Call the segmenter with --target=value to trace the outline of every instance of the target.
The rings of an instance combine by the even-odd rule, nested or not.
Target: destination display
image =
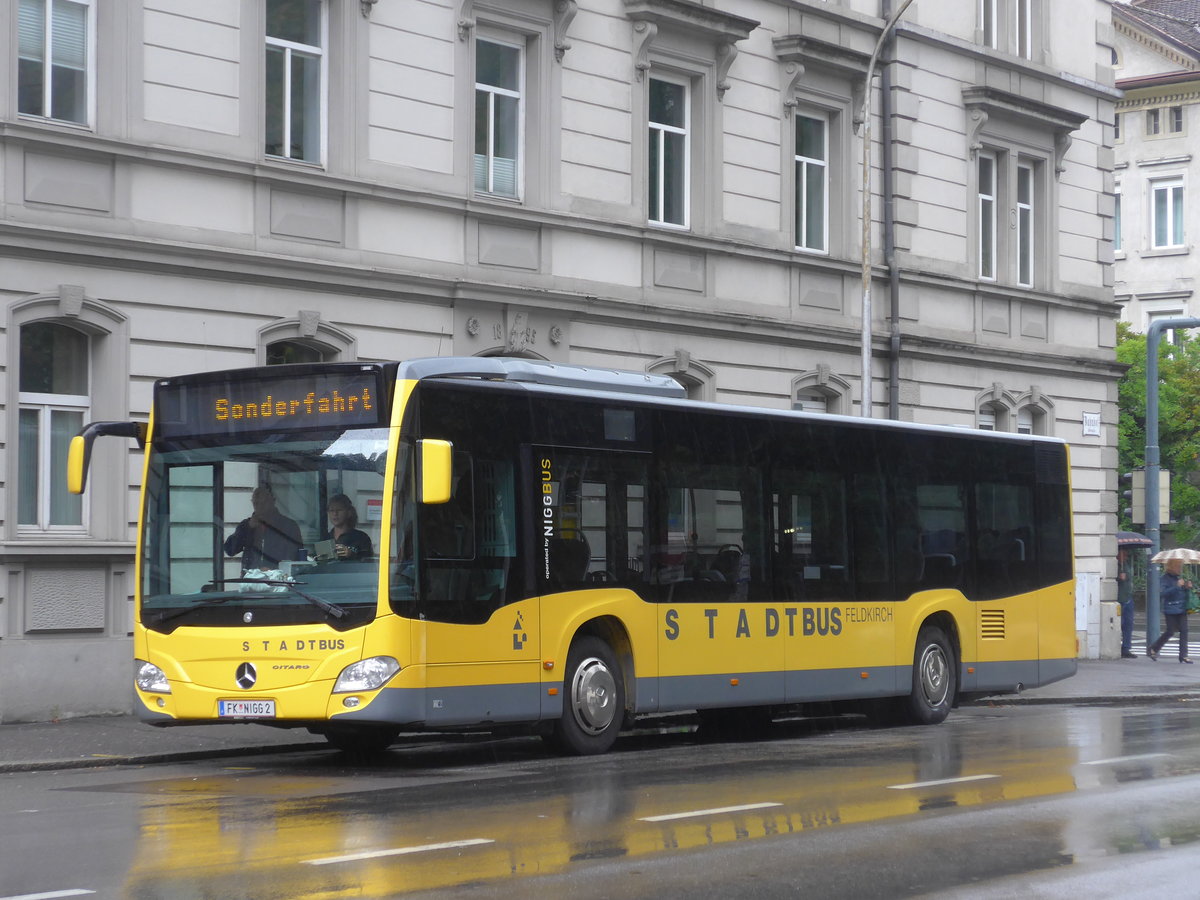
[[[260,373],[248,378],[226,377],[218,380],[190,379],[162,380],[156,386],[156,434],[160,437],[212,434],[230,434],[304,428],[354,427],[377,425],[386,420],[381,388],[381,374],[378,369],[357,366],[327,371],[268,375]]]

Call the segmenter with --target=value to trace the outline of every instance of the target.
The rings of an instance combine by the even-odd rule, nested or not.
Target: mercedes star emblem
[[[238,668],[236,674],[236,682],[241,688],[246,689],[253,687],[256,682],[257,676],[255,667],[252,663],[244,662]]]

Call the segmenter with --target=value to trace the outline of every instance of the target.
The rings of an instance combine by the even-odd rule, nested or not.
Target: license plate
[[[218,716],[222,718],[274,718],[276,714],[274,700],[218,700]]]

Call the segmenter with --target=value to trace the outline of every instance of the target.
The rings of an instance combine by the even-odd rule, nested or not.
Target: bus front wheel
[[[614,653],[607,643],[595,636],[584,636],[574,642],[569,653],[564,685],[563,710],[549,737],[550,744],[560,752],[572,755],[592,755],[606,752],[616,740],[624,718],[625,693],[622,673]]]
[[[947,717],[954,703],[957,687],[957,666],[953,647],[942,629],[933,625],[925,625],[919,632],[914,652],[912,690],[907,698],[902,698],[904,717],[913,724],[938,724]]]

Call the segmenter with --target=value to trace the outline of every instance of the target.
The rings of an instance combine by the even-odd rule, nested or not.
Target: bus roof
[[[825,413],[815,413],[694,400],[688,398],[682,385],[671,377],[604,367],[589,367],[529,359],[501,357],[441,357],[410,360],[399,364],[398,378],[415,380],[436,379],[456,379],[510,382],[545,393],[559,393],[573,398],[588,397],[630,400],[630,393],[644,399],[654,398],[666,405],[760,417],[796,418],[862,427],[896,429],[992,440],[1034,440],[1061,444],[1066,442],[1060,438],[1041,435],[983,431],[962,426],[926,424]]]

